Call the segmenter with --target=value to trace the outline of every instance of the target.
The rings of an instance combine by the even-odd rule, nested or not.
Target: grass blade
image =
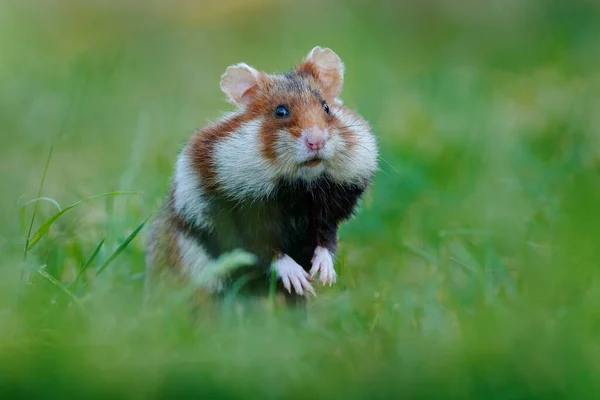
[[[35,202],[29,227],[25,236],[25,244],[23,254],[23,261],[25,262],[27,259],[28,250],[30,249],[30,239],[32,230],[36,215],[39,202]],[[53,151],[53,145],[51,144],[46,162],[43,173],[38,190],[37,198],[40,198],[42,192],[50,162]],[[22,269],[20,277],[18,288],[18,298],[20,298],[23,287],[25,281],[29,279],[29,275]],[[24,233],[26,229],[26,217],[24,209],[20,214],[21,224]]]
[[[65,286],[58,280],[53,276],[43,270],[43,267],[39,267],[37,271],[38,274],[69,297],[73,302],[75,304],[80,308],[85,311],[85,309],[76,296]]]
[[[36,202],[42,201],[46,201],[51,203],[55,205],[60,212],[61,208],[59,204],[56,200],[49,197],[39,197],[28,201],[22,205],[22,209],[23,208],[27,206]]]
[[[456,240],[449,244],[449,247],[451,255],[451,260],[462,266],[471,273],[475,276],[480,277],[481,269],[479,264],[475,258],[460,241]]]
[[[119,246],[107,260],[103,263],[101,267],[97,270],[96,275],[97,276],[107,268],[118,256],[129,244],[138,234],[150,218],[150,214]]]
[[[253,254],[243,250],[237,249],[223,254],[216,260],[210,263],[207,267],[203,269],[193,279],[195,285],[202,285],[239,267],[249,265],[256,263],[256,256]]]
[[[98,254],[106,239],[106,237],[105,236],[98,244],[94,250],[92,254],[81,269],[80,274],[84,272],[91,264],[94,261]]]
[[[28,205],[41,201],[45,201],[49,202],[53,204],[57,207],[58,211],[61,211],[61,207],[57,201],[51,198],[47,197],[39,197],[29,201],[24,204],[20,207],[19,216],[20,224],[23,235],[27,237],[26,209]]]
[[[106,239],[106,237],[104,237],[97,245],[94,250],[93,252],[86,262],[82,267],[75,278],[68,286],[70,288],[78,282],[81,276],[88,268],[93,262],[96,258],[104,243]]]
[[[30,248],[30,240],[34,222],[37,211],[37,209],[39,202],[35,202],[33,212],[26,238],[24,253],[24,261],[27,257],[27,253]],[[40,198],[46,177],[49,165],[53,150],[53,145],[51,145],[48,156],[45,166],[40,184],[38,191],[37,198]]]
[[[113,192],[105,193],[88,197],[81,200],[63,209],[55,214],[42,224],[31,238],[27,243],[27,247],[26,251],[30,250],[43,236],[48,230],[54,222],[60,218],[63,214],[87,201],[103,197],[107,197],[112,196],[134,194],[139,194],[139,192],[126,192],[119,191]]]
[[[419,248],[408,243],[404,243],[404,246],[410,251],[416,255],[420,256],[421,257],[427,261],[432,263],[436,263],[437,259],[436,255],[432,254],[425,250]]]

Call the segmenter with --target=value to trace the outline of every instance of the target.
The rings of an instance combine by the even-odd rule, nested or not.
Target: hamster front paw
[[[317,247],[314,252],[312,260],[312,267],[309,273],[311,277],[315,276],[317,272],[320,272],[320,282],[324,285],[329,284],[329,286],[336,282],[337,275],[334,269],[332,256],[330,252],[325,248],[321,247]]]
[[[292,285],[297,294],[303,296],[306,292],[315,295],[315,293],[310,282],[311,278],[309,274],[298,264],[293,259],[287,255],[282,255],[274,262],[273,267],[275,270],[277,275],[281,280],[286,290],[290,293]]]

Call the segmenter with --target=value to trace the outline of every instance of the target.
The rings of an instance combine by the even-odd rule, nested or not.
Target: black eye
[[[275,117],[279,119],[280,118],[285,118],[289,117],[289,111],[287,107],[283,105],[280,105],[276,108],[275,113]]]
[[[330,112],[330,111],[329,107],[325,101],[323,101],[322,104],[324,110],[328,115]]]

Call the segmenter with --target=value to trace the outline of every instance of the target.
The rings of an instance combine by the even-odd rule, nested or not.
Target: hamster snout
[[[309,151],[318,151],[324,148],[327,141],[329,137],[329,133],[327,129],[322,129],[317,126],[312,127],[307,129],[302,129],[302,136],[304,140]]]

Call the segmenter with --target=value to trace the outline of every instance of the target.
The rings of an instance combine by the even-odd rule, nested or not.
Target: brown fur
[[[246,114],[248,118],[263,117],[264,121],[261,128],[261,134],[262,148],[264,157],[272,162],[276,161],[275,144],[277,136],[279,130],[285,130],[298,139],[303,129],[317,126],[322,129],[333,123],[335,118],[325,113],[322,104],[323,98],[322,94],[323,90],[313,75],[302,71],[296,70],[285,76],[269,76],[263,79],[248,106]],[[272,116],[279,105],[286,105],[290,111],[290,117],[286,119],[276,119]]]
[[[166,281],[178,280],[182,278],[182,270],[181,259],[176,241],[177,233],[177,227],[173,224],[171,219],[172,215],[170,201],[167,201],[160,210],[151,228],[151,233],[148,240],[148,249],[146,257],[147,273],[147,290],[151,292],[159,283],[163,284]]]
[[[355,133],[351,126],[345,126],[342,121],[335,117],[335,111],[332,111],[333,114],[331,126],[335,128],[339,133],[339,134],[344,140],[347,148],[351,150],[357,145],[358,141]],[[353,115],[353,122],[350,124],[353,125],[360,123],[366,125],[366,121],[361,117],[357,114],[351,110],[342,106],[335,106],[338,108],[342,109],[347,113]]]
[[[191,139],[191,148],[190,146],[191,157],[194,169],[198,171],[203,186],[207,189],[216,188],[214,165],[213,160],[213,150],[215,145],[219,140],[236,131],[242,123],[246,121],[245,116],[238,116],[233,118],[227,119],[216,124],[206,126],[195,133]]]

